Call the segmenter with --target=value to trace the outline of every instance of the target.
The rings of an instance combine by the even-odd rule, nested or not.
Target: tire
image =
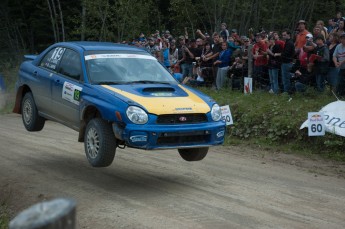
[[[39,131],[43,129],[45,123],[45,119],[43,117],[39,116],[38,112],[33,96],[31,92],[29,92],[24,95],[21,105],[21,110],[23,123],[27,131]]]
[[[199,161],[205,158],[208,152],[209,148],[207,147],[203,148],[198,148],[182,149],[178,149],[178,151],[180,155],[184,160],[189,161]]]
[[[113,162],[115,154],[116,146],[116,140],[114,135],[112,129],[111,125],[102,119],[96,118],[89,121],[87,125],[84,137],[84,147],[87,158],[90,164],[94,167],[104,167],[109,166]]]

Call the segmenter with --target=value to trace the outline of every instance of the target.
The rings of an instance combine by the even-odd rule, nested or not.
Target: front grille
[[[198,123],[207,122],[207,116],[204,114],[169,114],[167,115],[159,115],[157,119],[157,124],[191,124]]]
[[[172,144],[170,145],[179,144],[186,144],[191,143],[196,144],[205,143],[209,141],[210,139],[210,133],[207,131],[196,131],[192,132],[174,133],[161,133],[158,138],[157,141],[157,145],[167,145]]]

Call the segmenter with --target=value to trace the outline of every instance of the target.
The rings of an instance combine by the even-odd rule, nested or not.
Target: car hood
[[[104,88],[110,91],[114,92],[123,96],[142,106],[150,113],[158,115],[164,114],[185,113],[206,113],[210,111],[210,106],[201,98],[196,94],[190,90],[180,85],[167,85],[163,84],[155,85],[139,84],[137,85],[100,85]]]

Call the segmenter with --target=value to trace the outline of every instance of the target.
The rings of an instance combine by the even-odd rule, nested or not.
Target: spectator
[[[158,46],[155,43],[154,38],[150,37],[148,40],[148,45],[146,47],[147,50],[150,54],[158,59],[159,59],[160,55],[160,51]]]
[[[265,38],[263,34],[257,32],[256,37],[256,42],[252,50],[254,61],[254,82],[258,84],[257,86],[262,86],[268,83],[266,77],[266,67],[268,63],[267,51],[268,47],[266,43],[263,39]]]
[[[233,53],[236,49],[240,49],[241,47],[240,45],[236,44],[236,42],[232,36],[230,36],[227,41],[228,45],[228,46],[232,51]]]
[[[306,92],[307,88],[311,83],[311,73],[307,71],[306,65],[302,64],[302,63],[299,58],[299,60],[297,60],[292,69],[293,74],[294,73],[291,79],[294,81],[295,90],[298,92]]]
[[[179,36],[178,41],[179,42],[175,45],[179,45],[177,46],[178,54],[178,59],[176,63],[175,64],[175,68],[179,68],[182,72],[182,66],[184,63],[185,57],[183,47],[186,46],[185,39],[185,37],[183,36]]]
[[[345,33],[343,33],[340,37],[340,42],[341,42],[336,48],[333,55],[333,61],[336,67],[340,69],[339,71],[338,78],[338,82],[336,91],[337,95],[344,96],[345,94]]]
[[[220,38],[218,33],[215,32],[213,35],[213,43],[211,47],[212,47],[212,52],[206,55],[205,56],[205,61],[207,61],[211,59],[213,60],[213,64],[218,58],[219,54],[222,50],[220,42]],[[214,83],[216,82],[215,78],[216,79],[218,67],[217,65],[213,65],[213,71],[212,69],[213,75],[213,81]],[[213,85],[213,88],[216,88],[216,85]]]
[[[329,35],[336,27],[336,21],[335,23],[334,19],[329,19],[328,22],[327,31]]]
[[[279,90],[278,76],[279,70],[281,67],[281,55],[282,49],[280,45],[276,43],[274,36],[271,36],[267,39],[269,39],[269,48],[267,51],[269,55],[268,68],[269,77],[270,81],[270,88],[269,93],[271,93],[278,94]]]
[[[241,48],[242,58],[244,65],[247,70],[247,75],[248,77],[252,77],[253,73],[253,51],[252,53],[253,46],[251,43],[249,38],[247,37],[243,37],[242,42],[243,40],[243,44]]]
[[[281,73],[282,77],[283,89],[284,93],[289,94],[290,94],[291,90],[291,85],[290,81],[291,77],[290,71],[291,72],[293,60],[295,55],[295,47],[291,38],[291,31],[287,29],[286,29],[282,31],[282,36],[285,41],[285,45],[283,50],[281,54],[281,63],[282,61],[281,68]],[[305,23],[300,23],[300,25],[304,24]]]
[[[316,27],[317,25],[320,29],[321,27],[321,34],[325,37],[323,38],[328,39],[328,32],[327,28],[322,20],[318,20],[316,23]]]
[[[224,41],[227,41],[229,36],[229,30],[228,32],[226,23],[221,23],[221,26],[220,37],[222,37]]]
[[[333,30],[332,33],[336,33],[340,36],[345,32],[344,27],[344,21],[342,18],[340,21],[339,19],[338,26],[338,27]]]
[[[300,50],[306,43],[306,36],[309,32],[306,28],[306,22],[304,20],[300,20],[298,23],[298,29],[297,27],[298,33],[296,37],[295,45],[296,51]]]
[[[321,32],[323,31],[323,27],[322,27],[318,25],[316,25],[313,29],[313,36],[315,40],[313,41],[316,41],[316,38],[320,36],[321,36],[324,38],[324,42],[326,38],[325,36],[325,33]]]
[[[337,28],[339,26],[339,22],[344,18],[342,18],[342,14],[339,10],[336,14],[336,18],[335,16],[334,21],[336,25]]]
[[[236,56],[234,61],[230,68],[229,67],[230,88],[232,89],[237,88],[241,90],[243,87],[243,80],[244,82],[243,76],[244,66],[242,58],[240,56]]]
[[[213,64],[218,66],[217,74],[216,79],[216,87],[218,90],[222,88],[224,85],[227,75],[231,58],[231,51],[228,47],[228,43],[226,42],[222,42],[221,45],[222,50],[221,51],[219,54],[219,58]]]
[[[329,62],[329,50],[327,46],[324,42],[324,38],[321,34],[317,37],[316,38],[316,42],[317,46],[315,50],[316,54],[315,67],[314,71],[315,75],[316,84],[316,88],[319,92],[323,92],[324,90],[324,84],[328,70]]]
[[[280,45],[281,49],[283,49],[285,44],[285,43],[284,41],[280,39],[279,34],[277,31],[273,31],[273,32],[272,34],[275,41],[275,45],[276,44]]]
[[[326,78],[330,86],[330,90],[333,91],[333,89],[335,89],[337,85],[337,81],[339,72],[339,68],[336,68],[333,61],[330,61],[333,59],[333,55],[336,48],[339,43],[339,37],[337,33],[331,33],[329,36],[329,42],[330,42],[328,46],[330,58],[329,64],[329,68],[327,76],[327,78]]]
[[[197,38],[196,41],[197,48],[201,50],[203,49],[203,43],[204,43],[202,39],[201,38]]]
[[[200,59],[199,63],[200,65],[200,69],[201,73],[200,74],[203,78],[204,79],[206,84],[212,85],[214,80],[213,73],[212,64],[213,66],[213,60],[211,59],[207,59],[206,61],[206,56],[211,55],[212,55],[212,51],[211,46],[210,44],[206,42],[204,45]]]
[[[178,60],[178,50],[176,46],[176,42],[174,41],[173,40],[170,44],[169,53],[169,60],[171,67],[172,72],[177,73],[181,72],[180,71],[180,69],[178,65],[176,65],[176,64]]]
[[[188,45],[184,45],[181,47],[183,51],[184,61],[184,62],[181,66],[183,77],[192,76],[193,74],[193,63],[195,59],[195,56],[198,55],[202,55],[198,53],[198,49],[196,47],[196,41],[197,40],[193,39],[191,41],[191,46],[189,47],[186,46]]]
[[[236,29],[232,29],[231,32],[231,37],[233,37],[235,41],[238,40],[240,40],[240,38],[238,34],[237,35],[237,30]]]
[[[164,39],[162,43],[161,55],[160,60],[161,62],[167,69],[171,70],[170,68],[171,66],[169,58],[169,51],[170,47],[169,40],[164,38]]]

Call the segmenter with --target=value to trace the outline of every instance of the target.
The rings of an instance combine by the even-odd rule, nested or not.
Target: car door
[[[66,48],[58,69],[58,74],[53,76],[52,87],[52,103],[54,111],[58,120],[74,129],[79,129],[79,108],[80,98],[82,90],[82,84],[80,81],[82,74],[80,55],[75,51],[71,49]]]
[[[60,62],[65,49],[61,47],[56,47],[47,52],[47,53],[42,59],[37,66],[34,67],[31,74],[33,75],[34,80],[32,80],[31,90],[32,90],[38,110],[42,115],[42,113],[49,117],[52,115],[51,96],[51,82],[54,76],[57,72],[57,67]]]

